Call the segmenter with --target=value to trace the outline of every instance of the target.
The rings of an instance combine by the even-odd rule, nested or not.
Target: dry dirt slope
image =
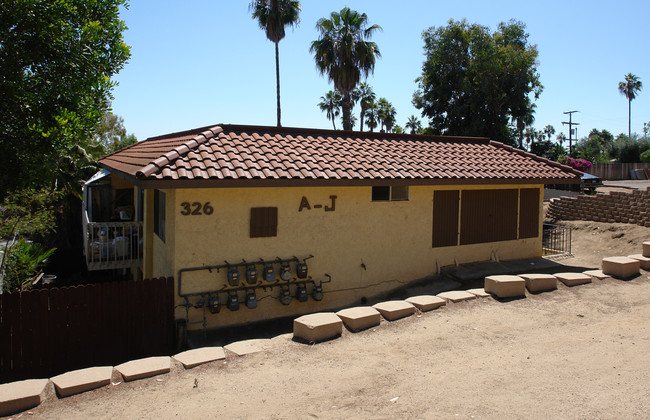
[[[631,281],[607,280],[568,289],[561,284],[558,290],[508,302],[485,299],[453,304],[440,310],[393,322],[356,334],[347,332],[339,339],[311,346],[295,343],[285,336],[271,340],[266,352],[202,366],[186,371],[177,367],[170,374],[98,390],[60,400],[52,399],[31,411],[36,418],[250,418],[609,418],[648,418],[650,408],[650,276],[646,273]],[[640,253],[640,242],[650,239],[650,229],[636,226],[573,222],[575,257],[561,262],[582,267],[596,267],[604,255]]]

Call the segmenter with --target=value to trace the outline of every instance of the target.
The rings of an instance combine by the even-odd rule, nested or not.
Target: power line
[[[569,122],[562,122],[563,126],[565,124],[569,125],[569,155],[571,155],[572,151],[572,141],[573,125],[579,125],[579,123],[573,123],[572,120],[572,114],[580,111],[566,111],[568,112],[563,112],[563,114],[569,114]]]

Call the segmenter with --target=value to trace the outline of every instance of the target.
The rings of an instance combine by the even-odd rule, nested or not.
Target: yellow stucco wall
[[[321,303],[310,299],[303,303],[294,299],[290,305],[284,306],[276,299],[280,290],[257,291],[258,307],[252,310],[243,305],[244,292],[239,293],[241,304],[239,311],[232,312],[224,307],[219,314],[207,314],[208,328],[226,326],[359,304],[361,298],[374,296],[435,273],[438,266],[489,260],[495,251],[501,260],[541,256],[541,219],[538,238],[432,249],[433,191],[443,189],[540,188],[540,215],[543,189],[541,185],[465,186],[410,186],[409,201],[371,202],[371,187],[315,187],[271,188],[195,189],[165,190],[167,210],[166,227],[167,237],[164,243],[153,234],[152,254],[153,276],[174,276],[177,282],[179,269],[199,266],[223,264],[225,260],[232,262],[268,260],[313,254],[315,258],[308,260],[310,274],[317,280],[323,280],[325,272],[332,276],[332,283],[323,285],[325,296]],[[278,237],[249,238],[250,207],[278,207]],[[201,292],[219,290],[226,284],[225,269],[219,273],[203,271],[183,274],[183,292]],[[209,203],[215,211],[210,215],[181,215],[183,202]],[[190,322],[202,319],[202,310],[190,309]],[[331,204],[330,195],[337,195],[335,211],[324,212],[324,207]],[[306,197],[312,208],[299,211],[302,197]],[[185,309],[177,308],[177,317],[185,317]],[[152,207],[148,194],[145,198],[148,208]],[[201,328],[201,324],[192,324],[189,329]],[[178,295],[175,303],[180,304],[184,302]],[[323,205],[320,209],[313,207],[318,204]]]

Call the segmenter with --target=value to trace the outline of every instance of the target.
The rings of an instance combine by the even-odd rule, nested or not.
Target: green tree
[[[93,157],[99,158],[107,152],[112,153],[120,149],[137,142],[137,139],[134,134],[127,134],[127,130],[124,126],[124,121],[123,117],[114,114],[110,112],[107,112],[103,115],[101,124],[97,130],[97,139],[99,144],[103,146],[103,151],[101,155]]]
[[[553,126],[551,125],[546,125],[542,131],[542,133],[543,135],[546,140],[550,141],[552,137],[555,133],[555,130]]]
[[[422,74],[417,80],[418,88],[413,97],[413,103],[429,121],[432,133],[438,134],[484,136],[514,145],[513,130],[507,122],[530,119],[534,112],[533,99],[537,99],[543,88],[537,70],[537,47],[529,44],[525,24],[515,21],[499,24],[497,32],[492,33],[484,26],[451,20],[446,27],[432,27],[423,32],[424,46],[426,58],[422,67]],[[519,130],[521,135],[525,123]]]
[[[281,127],[280,83],[279,68],[279,43],[285,36],[285,26],[294,26],[298,24],[301,7],[298,0],[253,0],[250,4],[249,8],[252,12],[252,17],[257,20],[261,29],[265,30],[267,39],[275,44],[276,90],[277,88],[277,126]]]
[[[325,96],[321,96],[321,101],[318,105],[321,111],[326,113],[327,118],[332,121],[333,129],[336,130],[335,119],[340,115],[341,101],[341,96],[339,92],[330,90]]]
[[[629,114],[628,123],[628,137],[632,138],[631,137],[631,104],[632,100],[636,98],[637,94],[642,88],[642,83],[637,76],[633,75],[632,73],[628,73],[625,77],[625,81],[619,82],[618,89],[621,94],[625,96],[628,100],[628,116]]]
[[[378,119],[378,113],[377,115],[378,109],[376,102],[370,102],[367,106],[366,112],[365,112],[364,116],[366,120],[367,125],[372,133],[377,126],[379,124],[377,123]]]
[[[360,81],[361,77],[366,77],[374,71],[375,62],[380,53],[375,42],[368,41],[377,30],[381,30],[381,26],[375,25],[368,26],[368,19],[366,14],[357,12],[345,7],[338,13],[333,11],[330,15],[330,19],[322,18],[317,22],[316,27],[320,34],[319,39],[311,43],[310,52],[314,53],[317,68],[322,75],[326,75],[333,83],[336,90],[342,94],[343,130],[352,130],[350,115],[353,105],[353,100],[351,94]]]
[[[642,153],[641,152],[640,158],[641,162],[648,163],[650,163],[650,149],[649,149]]]
[[[60,191],[48,189],[35,190],[29,188],[19,192],[8,194],[0,205],[0,237],[6,240],[0,260],[0,291],[10,291],[22,290],[24,282],[28,288],[31,284],[26,281],[32,279],[36,268],[40,267],[54,250],[44,251],[40,245],[24,241],[24,237],[42,236],[54,231],[56,226],[55,207],[62,195]]]
[[[354,101],[359,103],[361,109],[359,118],[360,122],[360,130],[358,131],[363,131],[364,125],[364,116],[368,108],[369,104],[374,103],[376,96],[373,91],[371,86],[364,82],[359,84],[359,87],[354,89],[352,95]]]
[[[543,133],[537,130],[533,127],[529,127],[525,129],[524,134],[524,141],[526,142],[526,146],[532,149],[535,143],[542,139]]]
[[[405,125],[405,129],[410,130],[410,134],[418,134],[421,132],[422,128],[421,122],[417,118],[415,115],[411,115]]]
[[[377,103],[377,117],[381,125],[381,131],[391,132],[392,127],[395,123],[396,111],[393,105],[388,101],[384,98],[380,98]]]
[[[119,7],[128,5],[126,0],[77,0],[55,1],[22,0],[3,2],[0,10],[0,131],[0,197],[18,187],[51,185],[56,177],[58,155],[66,153],[79,143],[92,137],[107,107],[114,84],[111,79],[124,65],[130,56],[129,47],[124,43],[122,33],[127,28],[119,17]]]

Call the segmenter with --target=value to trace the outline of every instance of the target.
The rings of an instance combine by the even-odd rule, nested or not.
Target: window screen
[[[405,201],[409,199],[409,186],[372,186],[372,201]]]

